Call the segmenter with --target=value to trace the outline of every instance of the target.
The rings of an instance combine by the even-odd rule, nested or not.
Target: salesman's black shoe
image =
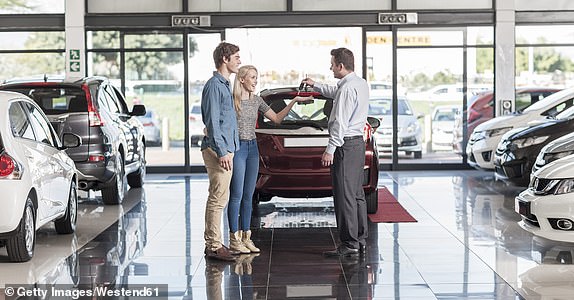
[[[349,248],[345,246],[339,246],[337,249],[329,251],[324,252],[323,255],[333,257],[338,256],[343,257],[350,256],[354,256],[359,254],[359,249]]]
[[[359,254],[363,255],[366,254],[366,245],[364,245],[360,244],[359,247]]]

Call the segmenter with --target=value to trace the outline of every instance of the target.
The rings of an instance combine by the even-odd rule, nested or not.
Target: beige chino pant
[[[221,223],[223,212],[229,200],[229,193],[230,183],[232,175],[232,170],[228,171],[219,165],[219,159],[214,150],[208,148],[201,151],[209,180],[209,187],[205,215],[205,227],[204,236],[206,249],[211,250],[218,250],[223,244]]]

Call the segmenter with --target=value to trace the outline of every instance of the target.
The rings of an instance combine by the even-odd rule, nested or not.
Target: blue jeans
[[[231,233],[240,230],[246,231],[250,230],[252,209],[252,201],[259,168],[259,153],[256,140],[240,140],[240,149],[235,154],[233,160],[233,170],[230,187],[230,195],[228,207],[228,220]]]

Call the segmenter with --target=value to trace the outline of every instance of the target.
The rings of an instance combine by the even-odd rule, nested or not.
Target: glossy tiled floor
[[[97,197],[81,199],[78,233],[70,236],[57,236],[49,226],[39,232],[35,258],[30,262],[18,264],[8,263],[4,247],[0,249],[0,285],[35,284],[39,286],[62,284],[77,286],[136,284],[148,285],[167,284],[169,289],[166,298],[175,299],[484,299],[574,299],[574,268],[573,264],[574,244],[559,243],[533,237],[516,225],[519,218],[513,211],[514,196],[520,191],[493,180],[490,173],[475,171],[442,171],[438,172],[382,172],[380,184],[387,186],[405,208],[417,219],[418,223],[371,223],[368,252],[364,259],[343,259],[322,257],[322,252],[334,248],[337,237],[331,199],[275,199],[261,206],[254,220],[254,240],[262,250],[261,254],[240,256],[236,263],[206,261],[203,255],[203,215],[207,190],[206,175],[149,175],[144,189],[131,190],[121,206],[103,206]]]

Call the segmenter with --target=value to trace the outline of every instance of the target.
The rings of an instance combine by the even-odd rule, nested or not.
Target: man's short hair
[[[221,42],[215,49],[213,53],[213,57],[216,69],[218,69],[223,63],[223,59],[226,58],[229,60],[232,55],[238,52],[239,52],[239,47],[233,44],[225,42]]]
[[[346,48],[335,48],[337,49],[332,49],[330,53],[333,57],[336,64],[343,64],[345,68],[346,69],[350,71],[354,71],[354,57],[353,52]]]

